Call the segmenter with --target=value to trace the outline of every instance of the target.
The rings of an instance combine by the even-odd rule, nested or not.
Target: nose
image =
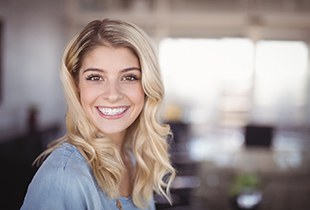
[[[112,103],[114,103],[118,101],[123,98],[123,96],[120,85],[117,81],[110,81],[106,83],[105,90],[103,95],[106,100]]]

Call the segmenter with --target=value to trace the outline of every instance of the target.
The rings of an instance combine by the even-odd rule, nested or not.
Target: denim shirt
[[[80,153],[76,147],[68,143],[64,143],[62,146],[53,151],[40,167],[30,183],[21,210],[118,210],[116,199],[109,198],[99,187],[86,160]],[[139,210],[133,203],[131,197],[120,197],[119,199],[122,204],[123,210]],[[149,210],[155,210],[155,206],[153,200],[149,204]]]

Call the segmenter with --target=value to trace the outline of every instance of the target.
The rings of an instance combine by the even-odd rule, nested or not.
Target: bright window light
[[[255,99],[255,118],[259,121],[274,123],[301,123],[303,116],[304,118],[303,108],[306,104],[307,73],[308,57],[307,45],[303,42],[295,41],[261,41],[257,43],[256,60]],[[269,113],[264,115],[261,113]]]
[[[223,39],[180,39],[166,38],[161,41],[159,47],[159,56],[166,92],[167,105],[173,104],[175,112],[181,120],[194,123],[215,123],[222,119],[246,122],[279,124],[294,124],[303,123],[305,119],[304,111],[306,106],[308,55],[307,45],[300,41],[261,41],[254,45],[252,41],[248,39],[227,38]]]
[[[193,122],[204,122],[211,119],[215,119],[219,101],[219,96],[228,90],[248,90],[251,84],[251,80],[253,71],[253,45],[251,41],[247,39],[178,39],[166,38],[160,42],[159,50],[159,58],[163,74],[164,82],[167,92],[167,100],[171,103],[177,103],[186,110],[185,120]]]

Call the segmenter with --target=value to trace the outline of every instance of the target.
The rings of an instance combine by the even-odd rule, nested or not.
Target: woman
[[[108,210],[119,209],[155,209],[153,198],[153,191],[165,197],[170,201],[169,187],[176,173],[170,163],[166,139],[170,133],[169,126],[160,123],[158,117],[159,106],[162,102],[164,91],[156,56],[147,35],[135,25],[119,21],[105,19],[101,21],[91,21],[69,45],[65,51],[61,76],[64,87],[68,107],[66,119],[67,135],[59,140],[43,153],[40,157],[48,156],[39,169],[30,184],[21,209],[49,209],[53,210],[72,209]]]

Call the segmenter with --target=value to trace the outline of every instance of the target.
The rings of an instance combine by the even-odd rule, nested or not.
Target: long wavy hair
[[[169,126],[160,122],[159,112],[164,94],[164,88],[161,77],[157,57],[149,37],[140,28],[133,24],[115,20],[104,19],[92,21],[70,42],[65,51],[63,61],[61,76],[67,103],[67,109],[66,120],[67,134],[59,140],[52,143],[42,156],[49,154],[62,143],[66,141],[76,146],[88,162],[91,167],[94,176],[101,189],[111,198],[116,198],[121,195],[119,191],[122,175],[125,169],[124,163],[114,143],[100,132],[87,116],[81,105],[78,90],[79,71],[83,60],[88,53],[99,46],[107,46],[117,48],[126,48],[132,51],[136,55],[139,60],[142,71],[142,84],[145,95],[145,103],[142,111],[136,120],[128,129],[126,133],[126,146],[133,154],[135,158],[135,173],[134,177],[133,190],[131,194],[134,204],[140,208],[145,208],[154,191],[160,195],[165,196],[170,203],[171,201],[169,190],[172,181],[175,176],[175,171],[170,162],[167,139],[171,135]]]

